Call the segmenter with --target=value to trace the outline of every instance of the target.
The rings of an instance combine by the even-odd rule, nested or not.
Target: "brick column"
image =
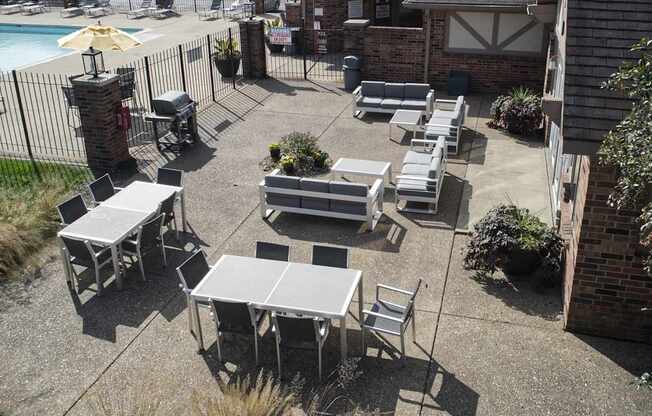
[[[344,22],[344,32],[343,53],[346,55],[354,55],[362,57],[364,53],[364,41],[365,29],[370,23],[370,19],[350,19]]]
[[[254,11],[256,15],[261,15],[265,13],[264,6],[264,0],[254,0],[255,6]]]
[[[286,2],[285,7],[286,8],[285,13],[285,25],[289,27],[302,27],[301,4],[298,0],[297,2]]]
[[[260,18],[253,18],[239,21],[241,47],[242,55],[243,73],[246,78],[267,78],[266,63],[266,53],[264,37],[264,20]]]
[[[118,126],[117,109],[122,105],[119,84],[119,77],[114,74],[103,74],[96,78],[89,76],[83,76],[72,80],[75,99],[78,106],[81,122],[88,165],[94,175],[98,176],[108,172],[115,173],[120,169],[135,169],[135,160],[130,156],[127,139],[127,131],[122,129]]]

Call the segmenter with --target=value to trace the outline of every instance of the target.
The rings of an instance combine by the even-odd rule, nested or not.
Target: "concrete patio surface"
[[[350,95],[334,85],[271,80],[246,85],[200,114],[201,142],[180,157],[164,158],[144,148],[142,156],[151,162],[138,178],[150,175],[161,165],[183,169],[190,231],[178,243],[168,234],[170,267],[162,268],[154,255],[145,262],[149,280],[142,282],[131,268],[123,291],[116,291],[111,279],[103,298],[94,297],[93,284],[78,296],[68,291],[56,252],[32,286],[2,291],[8,297],[0,306],[0,345],[3,361],[0,371],[0,415],[89,415],[88,405],[98,395],[120,400],[144,385],[149,396],[161,400],[165,415],[188,415],[191,392],[218,392],[217,381],[257,373],[250,338],[228,337],[223,345],[224,364],[217,362],[214,325],[206,311],[200,311],[207,351],[199,356],[195,340],[188,332],[187,310],[174,270],[194,248],[203,248],[212,264],[223,254],[253,255],[256,239],[292,245],[292,261],[309,262],[313,243],[338,244],[351,248],[351,268],[363,270],[365,303],[372,303],[376,282],[411,288],[420,277],[425,282],[417,303],[417,343],[407,342],[408,359],[396,360],[397,338],[380,339],[367,333],[368,354],[359,361],[360,378],[352,385],[348,395],[363,407],[399,415],[631,415],[652,413],[648,392],[627,385],[635,376],[652,367],[651,346],[573,335],[562,330],[559,288],[537,294],[526,281],[508,282],[498,274],[492,279],[480,279],[462,268],[462,252],[468,237],[454,231],[492,200],[483,194],[483,174],[506,181],[495,165],[502,159],[482,155],[482,149],[499,152],[518,151],[535,161],[543,151],[483,130],[483,97],[471,97],[462,153],[450,159],[437,216],[398,213],[393,206],[393,184],[386,188],[384,216],[372,234],[357,222],[281,213],[264,220],[259,217],[258,184],[265,174],[258,163],[267,155],[267,145],[293,130],[313,132],[333,160],[345,156],[392,162],[396,174],[409,143],[409,133],[398,143],[387,138],[388,116],[367,115],[359,120],[352,117]],[[313,351],[284,353],[284,380],[300,372],[310,384],[316,383],[316,358]],[[261,350],[261,368],[276,373],[275,346],[269,328],[265,328]],[[325,350],[325,372],[337,369],[340,329],[335,323]],[[355,301],[347,324],[350,354],[355,357],[362,353]],[[474,160],[482,160],[475,176],[471,175]],[[532,164],[531,173],[545,178],[545,166],[538,174]],[[486,136],[486,146],[476,146],[480,136]],[[534,209],[540,201],[534,198],[526,201]],[[520,188],[512,184],[513,193],[520,196]]]

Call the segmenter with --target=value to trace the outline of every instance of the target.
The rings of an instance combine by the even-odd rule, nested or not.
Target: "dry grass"
[[[91,395],[87,404],[89,415],[98,416],[155,416],[160,415],[161,401],[160,395],[155,394],[156,386],[152,385],[139,384],[134,389],[124,385],[119,388],[109,387]]]

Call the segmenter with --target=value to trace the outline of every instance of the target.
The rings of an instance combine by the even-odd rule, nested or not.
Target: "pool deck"
[[[160,20],[149,18],[129,19],[123,14],[117,13],[97,19],[81,16],[69,18],[61,18],[57,9],[53,9],[46,13],[30,16],[24,16],[20,14],[0,15],[0,23],[13,24],[59,25],[68,26],[83,26],[95,23],[99,19],[103,24],[121,28],[139,28],[145,30],[143,34],[138,35],[139,39],[143,40],[143,45],[125,52],[118,52],[110,51],[104,53],[107,67],[113,67],[127,64],[137,59],[191,40],[195,40],[201,36],[226,30],[230,27],[237,31],[239,26],[236,21],[227,19],[219,19],[208,21],[199,20],[196,14],[187,11],[178,16]],[[70,54],[19,70],[23,71],[66,74],[77,73],[81,70],[81,60],[77,51]]]

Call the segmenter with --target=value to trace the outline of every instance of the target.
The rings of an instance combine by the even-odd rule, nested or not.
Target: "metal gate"
[[[267,71],[270,76],[281,79],[300,79],[322,81],[343,82],[342,66],[343,62],[343,31],[339,29],[327,30],[291,29],[292,44],[283,46],[267,43],[266,51],[267,59]]]

